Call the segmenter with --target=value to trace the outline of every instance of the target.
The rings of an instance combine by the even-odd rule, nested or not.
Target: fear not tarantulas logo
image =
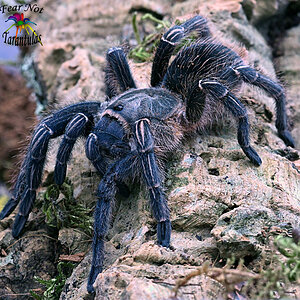
[[[4,5],[0,6],[0,10],[1,14],[13,12],[15,13],[11,14],[5,22],[15,22],[11,26],[6,29],[2,34],[3,42],[6,44],[16,46],[30,46],[39,43],[43,46],[41,39],[41,35],[36,32],[37,23],[27,17],[23,14],[28,11],[31,12],[31,16],[35,13],[39,14],[43,12],[43,8],[38,7],[37,4],[24,4],[12,6]],[[16,29],[15,34],[14,33],[14,28]],[[25,11],[23,12],[19,11]]]
[[[10,26],[3,34],[5,39],[4,42],[10,44],[14,44],[17,46],[25,46],[36,43],[36,40],[43,46],[41,39],[37,34],[32,28],[29,24],[37,25],[37,24],[33,22],[28,18],[24,18],[24,14],[15,13],[12,17],[11,15],[6,22],[11,20],[15,22],[15,23]],[[16,34],[14,38],[10,41],[11,37],[6,38],[8,34],[10,29],[15,26],[16,28]],[[18,32],[22,33],[21,32],[24,28],[29,36],[26,36],[18,37]],[[32,32],[36,38],[32,37],[29,32],[28,27]]]

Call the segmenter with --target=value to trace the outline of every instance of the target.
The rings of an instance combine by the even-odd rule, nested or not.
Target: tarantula
[[[237,120],[238,141],[243,151],[253,164],[258,166],[262,163],[260,157],[250,144],[249,135],[249,126],[246,108],[235,95],[240,89],[243,82],[257,86],[275,99],[276,105],[276,125],[279,135],[286,145],[294,147],[294,142],[287,128],[287,119],[285,107],[285,94],[282,86],[248,66],[236,52],[213,39],[205,19],[200,16],[195,16],[181,25],[173,26],[162,36],[154,58],[151,77],[151,87],[141,89],[137,88],[122,48],[115,47],[108,50],[106,57],[107,61],[105,75],[107,102],[83,102],[71,105],[53,113],[42,120],[35,130],[15,185],[12,197],[1,212],[0,220],[9,215],[20,202],[19,209],[14,222],[12,233],[14,237],[18,237],[24,227],[36,199],[36,191],[41,181],[49,140],[64,135],[58,150],[54,175],[54,180],[57,185],[62,185],[66,176],[67,165],[75,142],[81,136],[86,137],[86,156],[102,176],[97,193],[93,242],[93,259],[87,287],[89,292],[93,292],[93,283],[103,267],[104,238],[108,230],[112,207],[117,191],[126,192],[128,178],[141,177],[149,190],[149,196],[153,215],[157,222],[157,237],[159,246],[169,247],[171,231],[170,214],[162,180],[162,167],[165,155],[179,148],[185,136],[199,128],[204,128],[210,121],[211,116],[222,114],[226,108]],[[179,42],[192,32],[196,32],[198,40],[180,51],[169,65],[169,60]]]

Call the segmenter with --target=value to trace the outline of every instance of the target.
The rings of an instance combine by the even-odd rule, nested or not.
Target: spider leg
[[[25,158],[21,167],[21,169],[16,181],[16,183],[13,190],[13,196],[6,204],[2,210],[0,214],[0,220],[10,215],[19,203],[19,198],[20,196],[23,192],[26,186],[26,182],[25,169],[27,159]]]
[[[88,280],[87,287],[88,292],[91,293],[94,291],[93,285],[99,273],[102,272],[103,267],[104,249],[104,238],[108,231],[111,214],[112,209],[116,194],[117,188],[117,181],[122,181],[126,177],[132,172],[132,167],[137,156],[130,152],[130,154],[113,164],[107,171],[101,181],[98,188],[97,196],[98,200],[96,205],[95,216],[94,230],[93,243],[93,254],[92,265]]]
[[[244,105],[224,86],[220,82],[213,80],[206,79],[199,81],[199,89],[207,93],[215,99],[223,102],[224,106],[231,112],[238,122],[238,141],[243,151],[253,164],[259,166],[262,162],[259,156],[256,151],[252,148],[250,144],[249,131],[250,126],[249,125],[247,111]]]
[[[106,94],[109,99],[131,88],[137,88],[133,78],[131,73],[130,68],[126,59],[126,56],[122,48],[118,47],[113,47],[108,50],[106,56],[107,63],[105,71]]]
[[[100,152],[100,145],[99,140],[96,134],[94,133],[90,133],[87,139],[86,144],[86,155],[87,157],[92,163],[100,175],[103,176],[106,172],[108,168],[108,165]],[[120,181],[121,180],[116,180],[118,191],[122,196],[127,197],[131,194],[130,193],[129,189],[126,184]]]
[[[200,16],[195,16],[179,26],[173,26],[164,34],[159,43],[153,62],[151,77],[151,86],[155,87],[156,86],[160,85],[164,76],[166,73],[171,55],[172,55],[176,47],[183,38],[187,36],[192,32],[196,32],[199,37],[207,37],[211,36],[211,34],[207,24],[207,20]]]
[[[154,142],[150,128],[150,121],[147,119],[143,119],[135,122],[134,134],[135,142],[137,146],[138,155],[140,159],[146,184],[149,190],[150,201],[154,217],[157,221],[157,236],[159,244],[165,247],[169,247],[170,245],[171,228],[170,215],[166,197],[163,191],[162,185],[162,181],[156,158],[154,151]]]
[[[54,180],[57,185],[62,185],[64,181],[66,176],[67,164],[68,162],[75,143],[78,137],[82,135],[84,129],[88,121],[89,120],[87,116],[79,112],[68,124],[65,131],[64,137],[61,143],[57,154],[56,163],[54,174]]]
[[[275,99],[276,105],[276,129],[277,127],[279,137],[284,141],[287,146],[295,147],[294,141],[288,129],[287,122],[287,118],[285,105],[286,101],[285,93],[283,87],[277,83],[276,83],[269,78],[259,73],[254,69],[247,66],[240,66],[233,69],[237,76],[241,76],[242,79],[247,83],[257,86],[262,89],[269,95]]]
[[[103,103],[95,102],[85,102],[72,105],[54,113],[42,121],[36,128],[34,132],[33,137],[30,143],[18,177],[14,189],[12,198],[8,202],[0,213],[0,219],[4,218],[10,214],[20,202],[19,211],[15,219],[12,232],[13,236],[18,237],[26,222],[31,211],[36,198],[36,190],[39,186],[41,182],[43,169],[50,139],[62,135],[67,127],[67,133],[66,138],[78,130],[78,128],[74,128],[74,122],[78,119],[77,115],[83,114],[87,117],[92,120],[94,114],[102,110]],[[63,150],[65,149],[70,150],[64,141],[64,139],[60,148],[59,161],[64,161],[64,159],[68,159],[69,152]],[[76,124],[81,124],[80,122]]]
[[[31,211],[36,198],[36,190],[41,183],[42,173],[45,161],[49,141],[53,132],[45,123],[41,123],[37,128],[34,135],[29,147],[29,155],[26,156],[26,186],[21,197],[21,203],[20,201],[19,211],[15,219],[12,231],[12,234],[15,238],[19,235],[25,224]]]
[[[86,144],[86,155],[87,157],[92,163],[101,176],[103,176],[107,170],[108,166],[100,152],[100,146],[98,142],[98,138],[96,134],[94,133],[90,133],[87,139]]]

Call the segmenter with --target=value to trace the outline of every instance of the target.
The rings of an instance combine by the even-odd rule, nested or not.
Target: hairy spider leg
[[[262,89],[269,95],[275,99],[276,107],[276,120],[275,124],[278,132],[279,137],[284,141],[287,146],[295,147],[294,141],[288,129],[287,120],[286,110],[285,106],[286,104],[286,100],[285,93],[283,88],[280,84],[276,83],[269,78],[261,74],[254,69],[248,66],[238,66],[240,67],[233,68],[232,71],[234,74],[233,76],[241,77],[244,82],[254,85]]]
[[[45,123],[41,123],[37,128],[34,133],[33,138],[29,146],[29,153],[26,157],[26,166],[25,164],[26,172],[26,186],[22,195],[18,213],[15,219],[12,231],[12,235],[15,237],[19,236],[19,235],[25,224],[31,211],[36,198],[36,190],[39,186],[41,182],[43,168],[44,166],[49,141],[53,133],[52,129]]]
[[[150,121],[147,119],[141,119],[135,123],[134,133],[135,141],[137,147],[138,155],[140,159],[146,184],[149,190],[150,202],[154,216],[157,221],[157,238],[159,244],[165,247],[169,247],[170,245],[171,228],[170,215],[166,197],[163,191],[161,175],[158,167],[154,150],[154,142],[150,128]]]
[[[95,213],[95,219],[93,245],[93,260],[88,282],[87,288],[90,293],[94,291],[93,284],[97,276],[103,270],[104,244],[104,238],[107,233],[108,229],[111,212],[111,208],[114,201],[119,182],[121,182],[133,172],[132,168],[137,156],[139,157],[143,168],[144,177],[149,190],[152,208],[154,216],[158,222],[157,227],[157,236],[159,244],[168,247],[170,244],[171,226],[169,212],[166,199],[162,189],[162,183],[154,152],[154,141],[151,134],[148,120],[144,119],[135,123],[134,129],[135,141],[137,145],[137,152],[132,152],[112,166],[108,168],[98,187],[98,200]],[[97,136],[96,133],[91,133],[88,138],[86,144],[86,152],[88,157],[99,172],[103,172],[103,165],[100,161],[102,157],[100,153],[100,146],[103,141]]]
[[[207,93],[211,96],[218,101],[222,101],[224,105],[233,115],[237,119],[238,123],[238,141],[243,151],[253,164],[259,166],[262,162],[259,156],[256,151],[252,148],[250,144],[249,131],[249,124],[248,120],[247,111],[244,105],[223,85],[219,82],[215,80],[206,79],[199,81],[199,89]]]
[[[131,88],[137,88],[133,78],[127,61],[126,56],[122,48],[118,47],[113,47],[108,50],[106,56],[107,64],[105,70],[106,94],[109,99]]]
[[[93,284],[96,280],[97,276],[103,270],[104,248],[104,239],[108,230],[110,221],[111,213],[117,190],[117,181],[122,181],[133,172],[132,168],[136,159],[136,153],[131,153],[115,163],[107,170],[98,187],[97,197],[98,199],[96,206],[94,227],[93,246],[93,254],[92,265],[88,280],[87,289],[89,293],[94,292]]]
[[[86,155],[87,157],[92,163],[100,175],[104,175],[108,167],[108,166],[100,152],[100,146],[98,142],[98,138],[96,134],[95,133],[91,133],[88,137],[86,143]]]
[[[67,168],[67,164],[70,158],[73,148],[78,137],[82,135],[86,125],[89,120],[87,116],[79,112],[68,124],[66,128],[64,136],[57,153],[55,169],[54,174],[54,180],[57,185],[62,185],[65,179],[66,175]]]
[[[2,210],[0,214],[0,220],[1,220],[11,214],[18,204],[20,199],[20,195],[22,195],[24,190],[26,187],[26,164],[27,158],[26,156],[23,162],[19,173],[12,193],[12,197],[6,204]]]
[[[187,21],[179,26],[177,25],[172,27],[164,34],[159,43],[153,62],[151,76],[151,86],[155,87],[161,84],[162,81],[167,70],[170,58],[174,51],[176,47],[182,39],[189,35],[191,32],[195,32],[199,38],[203,38],[211,36],[211,34],[207,24],[207,20],[200,16],[196,16],[191,19]]]
[[[32,209],[36,196],[36,190],[40,185],[42,178],[42,174],[48,147],[49,140],[63,134],[68,123],[79,113],[86,115],[90,119],[92,119],[94,114],[103,110],[103,103],[95,102],[82,102],[84,103],[75,104],[58,111],[46,118],[37,126],[34,132],[33,137],[29,145],[28,149],[15,185],[12,198],[7,202],[0,214],[0,219],[4,218],[10,214],[20,202],[19,211],[17,215],[13,227],[12,234],[15,238],[19,236],[25,224]]]
[[[112,136],[111,135],[111,139],[106,138],[110,135],[106,132],[108,131],[117,133],[119,130],[114,122],[111,124],[108,119],[104,115],[99,121],[94,128],[93,132],[89,134],[86,143],[86,155],[101,176],[104,176],[109,166],[107,162],[102,154],[100,149],[104,150],[105,149],[111,153],[109,154],[115,155],[116,157],[120,156],[120,152],[125,155],[130,151],[129,145]],[[126,184],[120,181],[116,180],[119,193],[124,197],[128,197],[130,193],[129,189]]]

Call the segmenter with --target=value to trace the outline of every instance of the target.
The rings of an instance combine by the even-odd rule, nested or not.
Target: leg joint
[[[88,117],[84,114],[83,113],[79,113],[76,115],[83,116],[86,122],[88,121]]]
[[[238,69],[239,68],[234,68],[230,67],[230,69],[234,72],[237,77],[240,77],[241,75]]]
[[[108,49],[107,54],[108,55],[114,52],[118,51],[122,51],[124,50],[120,47],[112,47]]]
[[[42,123],[42,127],[43,127],[49,132],[51,136],[55,133],[53,131],[46,123]]]
[[[207,90],[214,96],[219,99],[221,99],[225,98],[228,94],[229,92],[227,88],[220,83],[221,82],[210,80],[212,81],[206,80],[199,80],[199,81],[198,85],[200,90]]]
[[[247,82],[253,84],[258,80],[260,75],[259,74],[256,70],[253,69],[248,66],[240,66],[236,68],[241,75],[244,79]]]
[[[135,137],[139,152],[150,152],[152,148],[153,150],[154,144],[154,140],[153,140],[150,128],[150,121],[147,119],[143,119],[138,121],[135,124]]]
[[[184,28],[181,26],[173,26],[169,31],[164,34],[161,40],[168,43],[172,45],[176,45],[176,43],[184,37]]]

